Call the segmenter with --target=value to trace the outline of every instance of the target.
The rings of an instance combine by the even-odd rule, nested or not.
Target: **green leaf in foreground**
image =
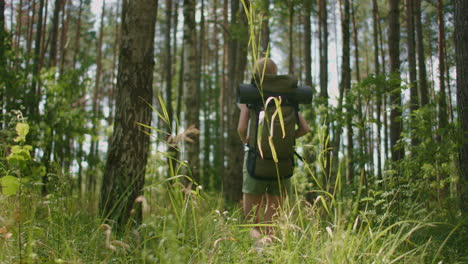
[[[29,125],[25,123],[17,123],[16,127],[16,131],[18,135],[19,136],[14,139],[15,142],[25,142],[26,140],[26,136],[29,132]]]
[[[20,186],[20,181],[18,178],[11,176],[5,176],[1,178],[0,179],[0,183],[2,191],[3,194],[7,196],[16,194]]]

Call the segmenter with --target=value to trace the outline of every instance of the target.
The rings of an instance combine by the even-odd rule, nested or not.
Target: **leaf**
[[[7,196],[16,194],[20,186],[20,182],[18,178],[11,176],[5,176],[1,178],[0,179],[0,184],[2,189],[2,193]]]
[[[29,125],[25,123],[17,123],[16,127],[16,131],[18,135],[19,136],[14,139],[15,142],[23,142],[26,140],[26,136],[29,132]]]

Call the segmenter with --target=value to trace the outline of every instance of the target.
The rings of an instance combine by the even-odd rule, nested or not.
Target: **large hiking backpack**
[[[295,144],[295,136],[296,124],[298,124],[298,102],[288,95],[293,93],[297,86],[297,80],[293,77],[281,75],[265,75],[263,80],[261,89],[263,93],[266,105],[262,102],[248,105],[250,112],[248,151],[246,165],[249,175],[255,179],[271,181],[281,179],[292,178],[295,164],[294,159],[295,152],[294,148]],[[277,103],[281,103],[281,107],[277,107]],[[276,98],[276,102],[272,97]]]

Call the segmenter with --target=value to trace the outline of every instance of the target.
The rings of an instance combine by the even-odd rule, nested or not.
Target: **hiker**
[[[261,215],[259,213],[264,203],[266,203],[263,216],[263,223],[270,223],[278,210],[282,205],[284,197],[291,191],[291,178],[294,165],[294,150],[293,148],[295,139],[305,135],[311,130],[301,113],[297,111],[297,103],[295,108],[291,107],[292,111],[290,115],[292,120],[292,129],[290,133],[286,133],[286,138],[281,140],[276,148],[277,156],[281,156],[283,150],[280,145],[289,140],[290,144],[289,157],[286,163],[291,163],[283,166],[280,160],[276,165],[272,159],[261,159],[259,152],[263,151],[265,156],[272,151],[267,147],[263,150],[257,149],[257,136],[258,124],[256,124],[261,117],[256,111],[263,111],[263,101],[256,108],[251,105],[242,104],[238,104],[241,111],[238,126],[238,133],[243,143],[247,145],[249,149],[246,153],[244,158],[243,175],[243,210],[248,220],[253,220],[254,223],[259,223]],[[277,67],[274,61],[268,58],[262,58],[257,61],[254,70],[254,80],[258,83],[262,80],[263,89],[273,88],[278,90],[285,89],[293,89],[297,87],[297,81],[294,77],[285,75],[277,75]],[[263,167],[269,167],[268,178],[260,178],[253,172],[251,162],[256,163],[251,159],[256,159],[257,166],[263,162],[268,162]],[[262,235],[262,230],[256,226],[250,232],[251,239],[259,239]],[[290,172],[286,179],[278,179],[277,167],[282,174],[284,168]],[[287,123],[287,106],[282,107],[284,122]],[[271,228],[267,228],[263,233],[267,235],[271,235]],[[272,101],[266,108],[276,110]],[[269,130],[270,126],[266,125],[262,131]],[[260,140],[268,140],[268,134],[267,136]],[[268,114],[268,111],[264,111],[264,116]],[[257,171],[262,168],[257,168]]]

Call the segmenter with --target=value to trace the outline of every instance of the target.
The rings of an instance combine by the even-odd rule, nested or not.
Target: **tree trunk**
[[[446,65],[445,64],[445,29],[444,22],[443,5],[442,0],[438,0],[438,43],[439,75],[439,110],[438,114],[439,124],[439,130],[447,127],[448,123],[448,118],[447,103],[445,81],[445,69]],[[439,141],[442,140],[441,131],[437,132],[437,137]]]
[[[414,24],[414,0],[405,0],[406,8],[406,13],[407,35],[408,57],[409,78],[410,94],[410,113],[414,113],[419,107],[418,98],[417,75],[416,68],[415,30]],[[418,143],[418,141],[414,135],[411,135],[411,144],[415,147]]]
[[[321,180],[324,187],[328,184],[328,178],[331,174],[331,163],[330,165],[331,158],[331,154],[329,150],[329,146],[328,142],[329,138],[329,129],[328,106],[328,34],[327,11],[327,0],[318,0],[318,15],[319,25],[318,29],[319,39],[320,74],[319,72],[320,86],[320,102],[324,105],[326,110],[321,114],[323,114],[321,123],[325,124],[324,125],[324,135],[322,145],[322,150],[326,152],[324,152],[323,170],[323,175]]]
[[[304,39],[305,37],[304,46],[304,51],[305,73],[305,85],[312,86],[312,71],[311,67],[312,63],[311,36],[312,36],[311,27],[311,1],[307,0],[304,0]]]
[[[138,122],[150,126],[152,113],[151,108],[143,101],[153,97],[152,85],[154,64],[153,59],[156,15],[158,4],[158,0],[145,0],[137,1],[124,0],[122,4],[122,42],[120,48],[119,65],[117,81],[116,116],[114,124],[112,145],[110,145],[105,168],[101,194],[100,207],[103,218],[114,220],[118,226],[118,230],[123,231],[127,223],[141,223],[142,216],[141,207],[135,207],[135,199],[143,193],[146,166],[149,148],[149,136],[143,132],[147,130],[136,123]]]
[[[62,8],[63,3],[64,5],[64,0],[55,0],[54,10],[52,22],[51,38],[49,55],[49,59],[48,66],[51,67],[55,67],[57,63],[57,53],[58,33],[59,21],[60,11]]]
[[[70,17],[70,12],[71,8],[65,9],[67,6],[67,2],[66,0],[63,6],[64,10],[62,12],[62,28],[61,32],[60,51],[60,58],[59,73],[61,77],[64,74],[66,66],[66,62],[68,49],[66,48],[68,39],[68,28]]]
[[[294,67],[295,69],[294,63],[294,59],[293,57],[295,52],[294,49],[293,37],[294,15],[294,2],[290,0],[289,7],[289,28],[288,32],[289,46],[289,53],[288,60],[289,58],[288,69],[288,74],[292,76],[293,74],[294,76]]]
[[[5,44],[5,39],[6,35],[5,28],[5,0],[0,0],[0,76],[5,76],[6,70],[6,64],[5,53],[6,49]],[[5,88],[3,84],[0,87],[0,114],[1,115],[3,120],[3,113],[5,106],[5,96],[6,86]],[[3,125],[4,121],[0,121],[0,130],[3,130]]]
[[[187,127],[193,126],[195,128],[199,130],[200,128],[199,114],[200,104],[200,95],[197,75],[198,71],[197,67],[198,65],[197,56],[198,58],[197,39],[195,16],[196,0],[184,0],[184,32],[185,58],[184,83],[185,85],[184,99],[185,105],[185,118]],[[190,169],[189,175],[195,182],[199,183],[200,158],[199,157],[200,149],[199,134],[195,133],[190,136],[193,142],[187,142],[186,146],[188,162]]]
[[[44,0],[39,0],[38,21],[36,25],[36,30],[35,43],[33,65],[33,75],[31,89],[30,100],[31,100],[27,107],[29,107],[29,115],[32,120],[36,120],[36,115],[38,112],[39,102],[40,98],[39,93],[40,90],[38,82],[40,69],[41,47],[43,16]]]
[[[376,104],[377,136],[376,140],[377,146],[377,175],[378,179],[382,179],[382,171],[381,138],[382,138],[381,134],[382,124],[381,120],[382,116],[382,99],[383,87],[378,87],[376,94]],[[372,0],[373,24],[374,59],[375,67],[375,75],[378,76],[380,75],[379,46],[378,21],[379,16],[378,13],[378,5],[377,0]]]
[[[425,106],[429,101],[429,95],[427,82],[427,78],[426,65],[425,58],[423,37],[421,15],[421,0],[414,0],[415,27],[416,29],[416,39],[418,62],[418,76],[419,86],[418,84],[419,90],[419,101],[421,106]]]
[[[172,24],[172,9],[173,7],[172,0],[165,0],[165,8],[166,22],[164,31],[165,37],[165,72],[165,82],[166,86],[165,93],[165,103],[168,116],[167,124],[164,125],[164,129],[169,135],[173,135],[173,126],[174,120],[173,116],[172,95],[172,80],[173,76],[172,71],[173,67],[172,58],[172,50],[171,44],[172,38],[171,34]],[[168,165],[169,167],[167,176],[170,177],[175,176],[175,170],[176,164],[175,160],[177,156],[177,149],[173,143],[175,142],[168,142],[167,149],[168,158],[167,159]]]
[[[76,64],[79,51],[80,51],[81,31],[81,25],[82,13],[83,7],[82,9],[83,1],[85,0],[80,0],[79,5],[78,12],[78,16],[76,28],[75,43],[73,57],[72,65],[74,70],[76,68]]]
[[[261,41],[261,50],[263,54],[265,54],[268,48],[270,41],[270,34],[269,19],[270,11],[269,13],[270,0],[262,0],[263,18],[262,22]]]
[[[458,163],[459,161],[460,179],[462,183],[460,187],[461,195],[462,212],[466,212],[468,208],[467,200],[468,202],[468,194],[467,190],[468,178],[468,163],[466,162],[468,159],[468,83],[468,44],[468,31],[466,30],[468,26],[468,2],[464,0],[455,0],[455,13],[454,17],[455,27],[455,34],[456,72],[458,114],[462,135],[462,141],[460,145]]]
[[[346,115],[347,141],[346,171],[346,177],[348,183],[352,181],[354,163],[353,158],[353,138],[352,115],[351,113],[352,109],[352,102],[349,101],[349,97],[346,95],[349,95],[351,87],[351,78],[350,55],[350,0],[343,0],[344,4],[344,18],[342,22],[342,33],[343,39],[342,56],[342,62],[341,83],[342,89],[347,99]]]
[[[400,15],[399,6],[400,0],[389,0],[389,40],[390,68],[390,72],[395,80],[399,80],[400,79],[400,24],[399,19]],[[392,104],[390,116],[390,134],[392,158],[393,161],[400,161],[404,156],[404,152],[403,148],[397,148],[396,146],[401,135],[402,129],[402,123],[401,119],[402,111],[401,94],[399,81],[391,88],[390,99],[390,103]]]
[[[235,103],[236,93],[236,89],[239,83],[243,81],[243,77],[247,61],[247,50],[248,36],[247,19],[243,7],[240,8],[239,0],[233,0],[231,3],[231,17],[230,28],[231,36],[229,40],[228,67],[228,89],[226,92],[227,100],[227,132],[228,136],[227,143],[227,147],[228,151],[227,156],[228,165],[224,180],[224,189],[226,200],[235,201],[240,201],[242,194],[242,175],[243,147],[241,142],[237,133],[237,129],[239,114],[239,110]],[[242,32],[235,36],[231,33],[235,31]],[[249,8],[249,1],[246,1],[247,8]]]

